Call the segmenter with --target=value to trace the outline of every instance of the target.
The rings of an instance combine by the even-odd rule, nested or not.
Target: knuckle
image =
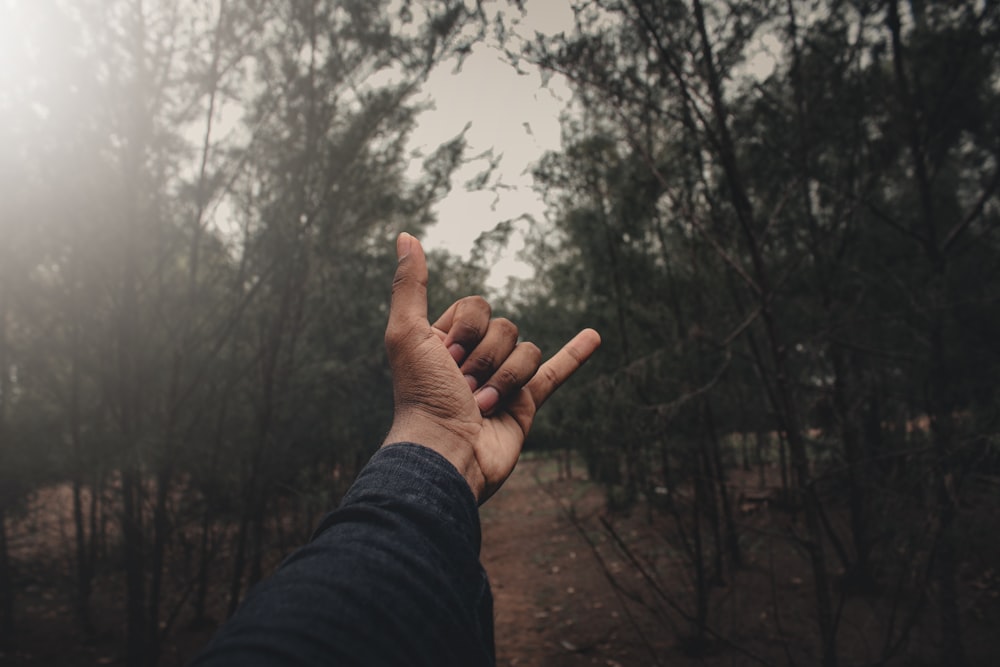
[[[534,365],[536,366],[540,364],[542,357],[542,353],[539,347],[535,344],[531,342],[525,342],[518,345],[525,350],[525,353]]]
[[[550,367],[542,367],[541,372],[544,378],[553,388],[559,386],[561,383],[558,375],[555,370]]]
[[[571,345],[566,347],[566,351],[569,356],[575,361],[578,366],[583,364],[585,360],[582,353],[577,347]]]
[[[459,303],[464,307],[469,309],[487,313],[487,315],[491,314],[492,310],[488,301],[483,297],[479,295],[475,295],[462,298]]]
[[[502,368],[495,374],[491,384],[495,383],[502,389],[513,387],[518,385],[520,381],[520,375],[512,369],[506,368]]]
[[[384,338],[385,347],[394,347],[400,343],[404,337],[401,326],[391,324],[386,327]]]
[[[495,356],[491,353],[484,353],[476,355],[469,359],[463,367],[463,371],[470,371],[474,374],[481,374],[489,372],[494,366],[495,362]]]
[[[506,318],[495,318],[490,325],[492,327],[498,327],[501,333],[512,338],[516,338],[518,334],[518,327],[513,322]]]
[[[404,271],[400,271],[395,274],[392,283],[391,290],[394,295],[408,282],[407,276]]]
[[[451,328],[451,332],[454,339],[466,343],[475,343],[482,339],[490,325],[491,308],[486,300],[480,296],[470,296],[459,299],[454,321]]]
[[[392,293],[394,294],[403,287],[411,283],[422,286],[426,286],[426,281],[419,279],[414,273],[410,265],[410,258],[408,257],[402,259],[394,275],[392,283]]]
[[[384,337],[384,343],[387,349],[391,351],[403,349],[407,344],[411,344],[417,341],[418,328],[414,325],[409,323],[391,323],[387,325]]]
[[[470,320],[462,319],[455,322],[453,329],[455,338],[464,341],[477,340],[483,336],[481,327],[475,322]]]

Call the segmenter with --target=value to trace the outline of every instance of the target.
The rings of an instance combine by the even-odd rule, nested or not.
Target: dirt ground
[[[482,508],[483,547],[482,558],[494,592],[498,665],[543,666],[596,665],[621,666],[654,664],[588,544],[569,518],[570,507],[582,523],[589,525],[598,550],[610,554],[607,566],[620,573],[626,567],[608,543],[596,520],[605,507],[601,489],[583,481],[579,467],[574,480],[559,480],[555,461],[526,457],[501,491]],[[124,584],[112,573],[97,577],[91,609],[100,635],[87,639],[75,632],[71,604],[72,582],[66,567],[72,562],[69,489],[59,487],[43,491],[14,530],[14,557],[21,589],[16,602],[19,630],[18,647],[0,654],[0,666],[122,665]],[[184,666],[212,634],[211,628],[194,630],[180,622],[164,647],[160,665]],[[224,608],[225,590],[211,592],[213,615],[218,618]],[[663,632],[647,625],[645,631],[654,637]]]
[[[585,479],[583,468],[577,466],[571,479],[560,478],[556,460],[526,455],[502,490],[482,508],[482,560],[493,586],[498,667],[543,667],[675,665],[739,666],[764,664],[805,666],[817,664],[813,596],[804,559],[787,536],[797,528],[787,514],[776,510],[747,508],[736,502],[745,566],[716,582],[711,592],[709,622],[716,635],[699,652],[691,651],[689,618],[695,605],[690,570],[672,535],[670,519],[638,509],[629,514],[607,514],[603,489]],[[75,633],[71,610],[72,579],[66,574],[70,561],[69,522],[53,508],[61,504],[50,494],[31,512],[13,536],[21,591],[18,596],[19,648],[0,654],[0,666],[121,665],[124,592],[120,576],[111,571],[97,579],[93,607],[100,635],[87,641]],[[967,534],[974,536],[960,575],[965,610],[966,638],[972,665],[992,665],[999,646],[994,633],[1000,625],[1000,562],[994,519],[972,509]],[[838,649],[844,665],[878,665],[892,609],[888,595],[843,597]],[[893,665],[937,665],[937,617],[930,611],[922,616]],[[161,666],[184,666],[212,634],[211,628],[192,629],[180,621],[164,648]],[[756,488],[755,476],[735,473],[729,481],[736,499],[744,488]],[[213,591],[215,618],[222,618],[226,591]],[[901,600],[897,629],[913,600]],[[30,548],[29,538],[48,543],[48,551]]]
[[[732,665],[755,664],[755,660],[733,651],[725,652],[716,647],[695,658],[685,654],[682,641],[687,627],[663,608],[667,603],[650,593],[653,585],[670,588],[681,606],[691,606],[692,584],[676,566],[677,554],[655,535],[659,528],[644,511],[614,516],[607,514],[603,489],[589,482],[578,465],[570,478],[560,477],[555,460],[525,457],[500,492],[482,508],[483,539],[482,560],[493,586],[498,667],[575,667],[587,665],[626,667],[645,665],[707,664]],[[649,581],[615,543],[600,519],[604,518],[653,577]]]
[[[673,532],[668,519],[637,510],[628,515],[608,515],[601,488],[586,481],[580,466],[572,479],[559,479],[557,464],[551,459],[524,458],[503,489],[483,509],[483,561],[494,588],[498,666],[543,667],[662,665],[818,665],[814,594],[806,560],[788,536],[802,530],[786,512],[735,503],[745,564],[711,589],[709,623],[715,633],[703,651],[690,651],[690,618],[694,608],[693,582],[683,555],[663,536]],[[971,665],[995,665],[1000,644],[994,630],[1000,626],[1000,551],[992,518],[970,506],[966,519],[971,539],[959,577],[965,606],[965,643]],[[912,598],[895,599],[887,585],[878,595],[835,594],[839,601],[838,651],[842,665],[880,665],[888,636],[898,639],[908,611],[918,605]],[[939,665],[940,649],[934,591],[929,592],[928,606],[893,656],[893,665]],[[733,472],[729,484],[734,498],[758,493],[756,473]],[[630,561],[608,532],[609,524],[635,559]],[[831,565],[837,587],[839,571]]]
[[[623,616],[623,609],[586,541],[566,514],[571,502],[579,518],[588,524],[604,504],[598,489],[571,481],[557,482],[554,463],[537,460],[523,460],[501,491],[482,508],[483,543],[482,560],[493,587],[496,624],[497,665],[533,667],[567,667],[581,665],[644,665],[649,657]],[[547,491],[545,485],[554,490],[569,491],[563,504]]]

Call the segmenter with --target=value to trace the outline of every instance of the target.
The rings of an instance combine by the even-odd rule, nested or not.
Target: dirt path
[[[482,560],[491,580],[495,600],[497,664],[502,667],[565,667],[583,665],[629,666],[648,663],[648,658],[588,544],[558,505],[571,502],[586,526],[603,505],[600,491],[580,480],[556,481],[556,463],[543,460],[523,460],[501,491],[482,508],[483,540]],[[597,545],[611,569],[622,566],[607,544]],[[536,482],[536,476],[544,481],[551,495]],[[595,532],[590,539],[602,540]]]

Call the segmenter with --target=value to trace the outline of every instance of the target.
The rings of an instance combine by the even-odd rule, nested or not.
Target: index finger
[[[547,400],[552,393],[586,362],[601,343],[600,335],[594,330],[589,328],[581,331],[550,359],[541,366],[526,387],[529,391],[537,409]]]

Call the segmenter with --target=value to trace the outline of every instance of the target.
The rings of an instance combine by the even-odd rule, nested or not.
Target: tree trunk
[[[145,560],[143,542],[141,513],[142,509],[141,497],[142,479],[134,464],[130,464],[122,472],[122,498],[123,504],[121,521],[126,579],[126,664],[130,667],[146,667],[147,627],[145,612]]]
[[[198,555],[199,560],[197,588],[193,602],[194,619],[192,621],[192,627],[196,629],[207,625],[208,620],[205,611],[210,571],[210,562],[209,549],[212,520],[211,503],[206,503],[201,522]]]
[[[265,531],[266,503],[262,498],[254,502],[254,511],[251,524],[252,528],[252,541],[250,570],[248,582],[248,589],[256,584],[262,579],[263,573],[263,548]]]
[[[749,437],[747,432],[743,431],[740,436],[741,454],[742,470],[749,473],[752,469],[750,460],[748,442]]]
[[[694,655],[699,655],[704,650],[709,607],[709,584],[705,564],[705,558],[701,523],[707,500],[705,478],[707,474],[704,464],[704,458],[699,451],[696,455],[698,462],[698,474],[694,482],[693,535],[693,554],[694,558],[696,605],[694,635],[691,639],[690,652]]]
[[[834,370],[833,401],[845,454],[848,479],[848,502],[852,538],[855,556],[847,574],[848,587],[864,592],[873,592],[875,585],[870,558],[873,545],[869,535],[868,518],[869,505],[868,458],[865,454],[855,410],[851,408],[848,396],[851,391],[849,387],[848,364],[845,351],[838,345],[832,345],[830,353]]]
[[[0,647],[9,647],[13,645],[15,628],[14,623],[14,594],[9,556],[8,541],[6,523],[6,511],[0,499]]]
[[[93,570],[92,551],[88,543],[84,517],[82,493],[82,485],[79,478],[80,472],[76,470],[72,484],[73,512],[75,535],[75,549],[77,582],[75,606],[77,622],[80,630],[86,635],[92,636],[96,633],[90,616],[89,603],[92,588]],[[95,533],[91,532],[89,542],[93,542]],[[94,495],[93,488],[90,496]]]
[[[90,498],[89,509],[89,521],[91,538],[90,545],[90,562],[95,565],[107,557],[106,540],[106,528],[107,518],[104,513],[103,497],[105,480],[103,472],[99,471],[95,473],[92,485],[93,492]]]
[[[84,460],[80,416],[80,357],[79,324],[77,320],[72,326],[71,338],[72,352],[70,390],[70,437],[74,461],[72,485],[72,506],[75,534],[76,582],[76,598],[75,603],[77,623],[80,630],[91,637],[95,632],[89,608],[94,570],[94,562],[92,558],[92,550],[88,544],[82,497],[83,478],[88,467]],[[91,526],[89,542],[93,542],[96,536]],[[91,488],[91,503],[97,491]]]
[[[928,385],[928,400],[932,442],[935,459],[933,466],[938,518],[941,535],[933,573],[939,589],[942,639],[941,658],[951,666],[964,667],[969,664],[964,645],[957,579],[959,562],[956,546],[957,537],[954,526],[958,508],[958,479],[961,474],[953,460],[954,421],[949,391],[950,375],[946,365],[942,324],[940,318],[932,318],[930,337],[930,375]],[[938,290],[931,289],[933,300]]]
[[[227,616],[232,616],[239,604],[242,586],[242,581],[246,563],[247,533],[249,529],[250,517],[250,509],[244,505],[237,533],[236,547],[233,558],[233,569],[231,577],[229,596],[227,611]]]
[[[153,541],[151,559],[150,585],[146,612],[148,625],[147,635],[148,639],[148,661],[150,665],[156,664],[159,657],[161,633],[160,628],[160,611],[164,565],[168,541],[169,523],[167,513],[167,506],[172,475],[170,463],[165,463],[156,476],[156,493],[153,512]],[[167,442],[169,447],[170,437],[168,433]]]
[[[721,586],[725,583],[723,557],[725,550],[722,533],[718,498],[716,494],[717,487],[715,482],[716,474],[709,451],[711,447],[711,434],[705,434],[705,438],[697,449],[700,462],[699,483],[702,489],[703,499],[701,505],[707,515],[712,537],[712,561],[713,571],[710,583],[713,586]]]
[[[778,462],[781,482],[781,492],[780,496],[783,504],[789,503],[791,499],[790,485],[789,483],[785,439],[783,434],[780,431],[777,435],[777,440],[776,444],[778,449],[779,458]]]
[[[742,567],[743,562],[739,539],[730,501],[725,470],[722,461],[720,443],[714,425],[714,419],[710,406],[706,405],[711,447],[711,454],[715,473],[714,478],[721,506],[726,538],[726,550],[728,551],[732,568],[738,568]],[[746,455],[746,439],[745,434],[743,438],[744,458]]]
[[[935,562],[934,576],[940,591],[942,646],[941,660],[950,665],[963,667],[969,663],[964,647],[956,580],[958,564],[953,527],[958,505],[958,471],[953,459],[954,433],[954,403],[944,338],[944,319],[949,316],[947,259],[948,241],[939,242],[938,235],[933,183],[928,167],[928,158],[921,121],[925,115],[918,85],[914,94],[907,75],[898,0],[888,0],[885,20],[891,36],[894,77],[906,127],[912,171],[923,231],[922,241],[930,275],[930,285],[921,292],[928,317],[927,338],[929,342],[927,362],[928,373],[925,393],[926,411],[930,421],[932,445],[935,456],[933,468],[937,519],[940,525],[941,538]],[[921,18],[919,7],[911,5],[918,22]]]
[[[7,302],[4,286],[0,283],[0,646],[10,645],[14,638],[14,596],[6,522],[7,506],[9,501],[5,487],[7,483],[1,478],[4,474],[4,461],[9,443],[9,435],[7,426],[7,411],[9,394],[10,362],[8,355],[7,326]]]
[[[765,441],[766,437],[765,431],[761,428],[758,428],[755,435],[756,452],[756,456],[758,467],[758,487],[763,490],[766,486],[766,459],[764,453],[767,450]]]
[[[210,568],[213,555],[210,549],[212,529],[214,519],[213,496],[208,487],[216,478],[220,453],[224,436],[230,398],[233,394],[232,386],[228,385],[224,387],[222,403],[217,416],[208,473],[201,493],[204,505],[200,530],[198,580],[196,592],[193,603],[194,618],[192,622],[193,627],[204,627],[208,621],[205,611]]]
[[[822,539],[823,535],[818,510],[819,501],[811,481],[805,442],[802,436],[802,422],[790,382],[791,376],[786,367],[785,348],[781,343],[772,309],[772,295],[771,282],[754,229],[754,212],[737,163],[736,153],[728,124],[728,112],[724,99],[701,0],[693,0],[693,11],[700,38],[703,66],[709,91],[718,140],[718,154],[729,188],[730,195],[749,253],[758,290],[761,318],[767,337],[773,376],[775,408],[781,419],[788,438],[791,462],[797,478],[797,490],[803,495],[807,531],[806,546],[813,572],[817,605],[817,617],[821,640],[822,663],[824,667],[837,667],[836,629]]]

